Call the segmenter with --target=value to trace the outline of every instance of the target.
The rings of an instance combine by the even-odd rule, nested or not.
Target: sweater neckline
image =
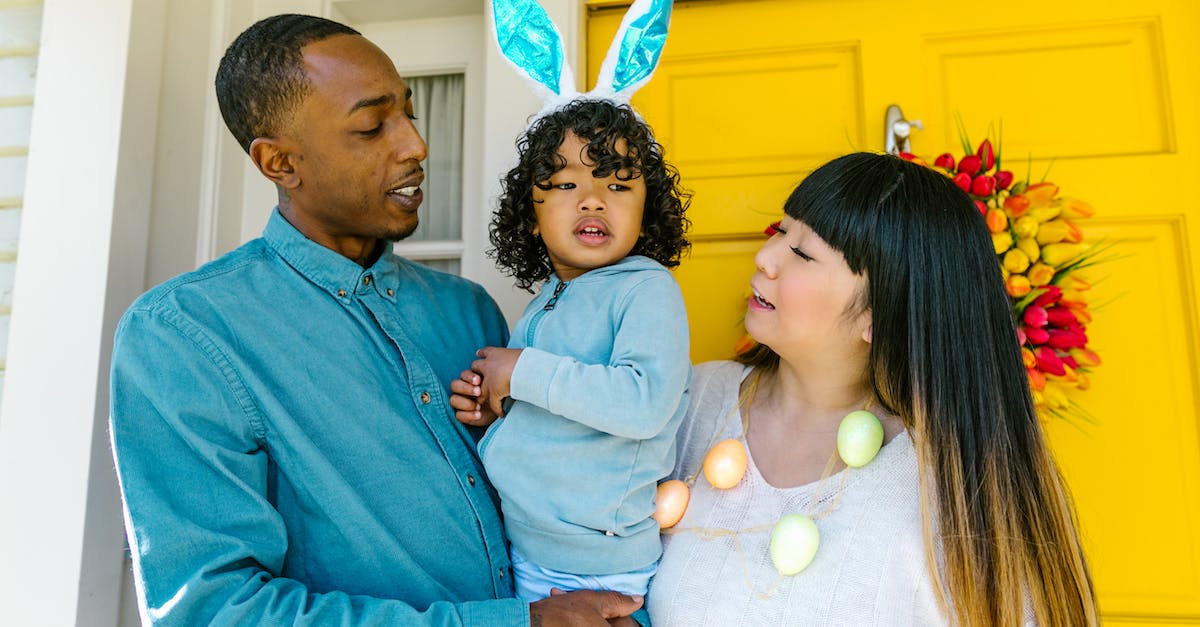
[[[751,475],[756,483],[781,496],[791,497],[809,495],[823,485],[838,485],[844,481],[843,489],[848,489],[872,475],[892,465],[900,456],[898,451],[903,448],[910,448],[912,444],[908,431],[904,429],[889,441],[884,443],[876,457],[866,466],[859,468],[847,467],[822,479],[817,479],[800,485],[784,487],[775,486],[764,477],[759,470],[746,433],[742,426],[745,422],[740,405],[737,392],[753,370],[751,366],[740,364],[743,368],[741,373],[734,382],[733,407],[728,411],[734,423],[734,436],[744,443],[747,456],[747,473]]]

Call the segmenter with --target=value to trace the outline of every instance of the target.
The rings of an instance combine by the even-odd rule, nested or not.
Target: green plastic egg
[[[873,413],[863,410],[857,410],[846,415],[842,420],[839,427],[837,437],[837,446],[840,457],[850,467],[861,467],[872,461],[882,447],[884,433],[881,423]]]
[[[812,562],[819,545],[819,530],[811,518],[801,514],[790,514],[781,518],[772,531],[769,549],[771,559],[778,572],[785,576],[794,575],[802,571]]]

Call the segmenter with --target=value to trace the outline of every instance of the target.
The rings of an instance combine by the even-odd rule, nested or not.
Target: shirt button
[[[474,479],[473,475],[468,475],[467,479],[469,484],[473,486],[476,482],[475,477]]]
[[[615,536],[615,532],[610,530],[606,530],[608,531],[605,531],[605,535],[611,537],[611,536]]]
[[[429,404],[431,401],[431,395],[427,392],[421,392],[420,399],[423,404]]]
[[[363,284],[369,286],[371,283],[371,277],[370,275],[363,277]]]
[[[388,295],[389,296],[394,296],[394,292],[393,289],[389,288],[385,291]]]
[[[503,579],[505,576],[505,570],[504,568],[500,568],[498,572],[499,574],[499,578]]]
[[[339,297],[344,298],[346,295],[346,291],[342,289],[339,289],[337,293]]]

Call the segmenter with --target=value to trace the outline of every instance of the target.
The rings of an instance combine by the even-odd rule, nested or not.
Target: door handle
[[[910,138],[913,129],[922,130],[924,125],[918,120],[906,120],[902,111],[898,105],[892,104],[887,109],[885,115],[885,148],[887,153],[895,155],[901,152],[912,152]]]

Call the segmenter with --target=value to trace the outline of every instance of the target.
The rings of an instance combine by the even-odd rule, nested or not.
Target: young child
[[[491,425],[477,447],[489,477],[501,498],[518,596],[532,601],[547,596],[551,589],[605,589],[644,595],[661,553],[658,523],[653,519],[656,484],[673,469],[675,433],[687,406],[686,393],[691,373],[685,311],[679,287],[666,267],[677,266],[685,241],[687,196],[679,190],[677,171],[663,161],[662,148],[628,106],[602,100],[579,99],[538,119],[518,142],[519,164],[504,177],[502,197],[490,231],[495,259],[522,289],[546,280],[516,326],[508,348],[488,347],[450,389],[458,395],[450,400],[462,422],[476,425],[494,412],[505,416]],[[501,399],[512,399],[506,413],[501,408]]]

